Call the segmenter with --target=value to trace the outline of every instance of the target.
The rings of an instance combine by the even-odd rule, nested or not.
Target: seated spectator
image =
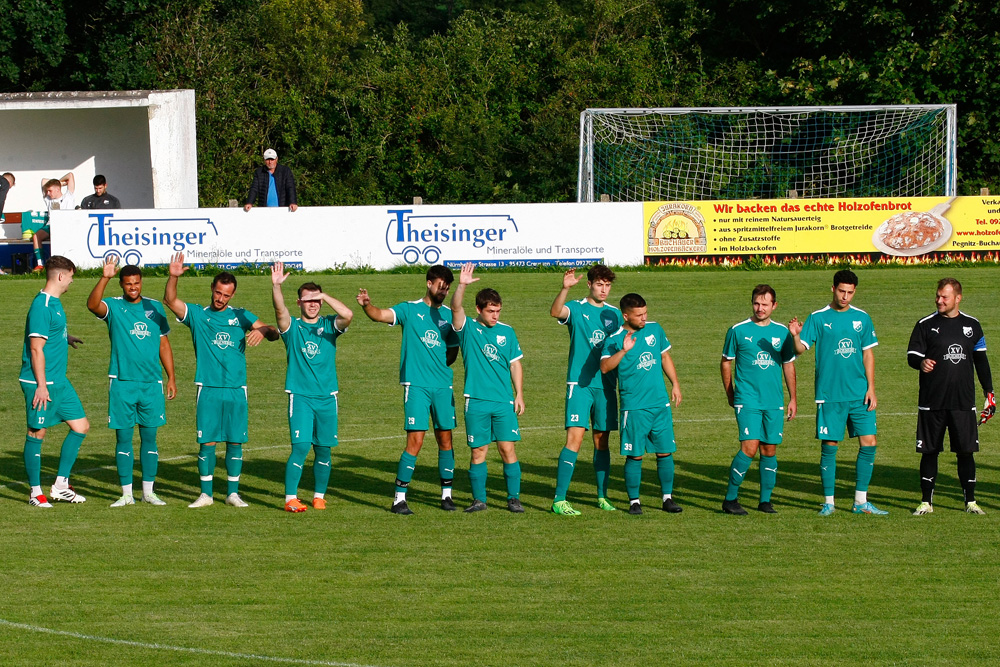
[[[105,176],[99,174],[94,177],[93,182],[95,193],[87,196],[83,199],[79,208],[84,209],[121,209],[122,205],[119,199],[107,191],[107,182]]]
[[[73,173],[69,172],[60,179],[42,179],[41,183],[43,194],[43,199],[47,211],[58,210],[73,210],[75,206],[75,178]],[[39,272],[44,270],[44,262],[42,258],[42,243],[50,238],[50,228],[47,221],[32,237],[34,253],[36,264],[34,271]]]

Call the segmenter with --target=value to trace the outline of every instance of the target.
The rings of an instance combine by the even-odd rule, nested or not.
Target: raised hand
[[[371,304],[371,300],[368,294],[367,290],[362,288],[363,289],[359,289],[359,293],[356,297],[358,304],[365,307]]]
[[[172,256],[169,266],[169,274],[170,276],[179,278],[188,268],[184,263],[184,256],[183,252],[179,252]]]
[[[788,324],[788,328],[791,335],[796,336],[800,335],[803,328],[803,326],[796,317],[793,317]]]
[[[570,269],[564,273],[563,278],[563,287],[567,289],[574,286],[580,282],[581,278],[576,275],[576,269]]]
[[[626,332],[624,338],[623,337],[622,350],[626,353],[628,352],[635,346],[637,333],[630,333]]]
[[[284,264],[280,261],[272,263],[271,272],[271,280],[273,285],[281,285],[290,276],[290,272],[288,273],[284,272]]]
[[[117,256],[113,255],[109,255],[105,260],[103,267],[103,277],[109,279],[113,278],[117,274],[119,260]]]
[[[479,278],[472,276],[475,268],[475,264],[471,262],[467,262],[462,266],[459,278],[459,283],[462,285],[468,285],[479,280]]]

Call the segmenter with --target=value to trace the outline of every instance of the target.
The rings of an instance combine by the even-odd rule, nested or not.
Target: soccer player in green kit
[[[331,472],[331,448],[338,445],[338,383],[336,369],[337,341],[351,323],[354,314],[344,303],[324,293],[318,283],[306,282],[297,291],[301,317],[292,318],[284,302],[281,287],[290,274],[285,273],[282,261],[272,264],[272,294],[277,327],[286,348],[287,362],[285,390],[288,395],[288,412],[292,451],[286,464],[285,481],[285,510],[294,513],[306,511],[306,505],[297,498],[297,491],[310,446],[314,449],[314,491],[312,506],[318,510],[326,508],[325,496]],[[334,310],[335,316],[319,315],[324,302]]]
[[[68,334],[65,312],[59,299],[74,281],[75,265],[69,258],[57,255],[49,258],[45,265],[46,281],[44,288],[33,300],[26,317],[21,368],[19,379],[25,399],[27,430],[24,448],[24,459],[30,488],[29,506],[52,508],[41,488],[41,446],[48,427],[66,421],[69,430],[62,444],[56,481],[50,489],[51,499],[81,504],[87,500],[69,485],[69,477],[83,441],[89,430],[89,422],[76,392],[66,375],[69,346],[75,347],[81,340]]]
[[[139,426],[142,477],[142,501],[154,505],[165,505],[153,490],[158,464],[157,429],[165,423],[165,398],[172,400],[177,393],[172,350],[168,337],[170,329],[163,306],[160,302],[142,296],[142,272],[138,266],[124,266],[119,273],[117,259],[109,256],[104,263],[102,276],[88,297],[87,308],[107,325],[111,346],[109,368],[109,414],[108,427],[116,431],[116,460],[122,495],[111,507],[134,505],[133,484],[134,452],[132,443],[134,426]],[[121,297],[104,298],[105,288],[117,272],[123,293]],[[161,364],[167,375],[167,383],[164,393]]]
[[[422,299],[397,304],[388,309],[381,309],[372,304],[366,289],[360,289],[357,300],[371,321],[402,327],[399,382],[404,387],[404,429],[407,435],[406,445],[398,463],[394,497],[391,512],[405,516],[413,514],[406,501],[406,493],[412,478],[428,425],[432,421],[438,448],[438,470],[441,483],[441,509],[455,512],[452,490],[455,465],[452,436],[456,423],[451,365],[458,356],[458,340],[451,326],[452,312],[444,303],[454,278],[452,271],[444,266],[435,264],[426,272],[426,292]]]
[[[564,273],[561,289],[551,307],[550,314],[568,329],[570,341],[565,408],[566,443],[558,459],[556,488],[552,511],[562,516],[575,516],[581,514],[565,499],[587,428],[593,428],[594,453],[593,460],[597,484],[598,507],[612,512],[616,509],[607,499],[607,482],[610,470],[609,431],[617,429],[616,373],[604,374],[600,372],[600,358],[605,339],[621,327],[623,320],[619,310],[606,302],[616,274],[607,267],[597,264],[587,272],[588,296],[583,299],[567,302],[568,291],[582,280],[572,268]]]
[[[248,417],[247,381],[245,352],[246,346],[255,346],[265,339],[275,341],[280,337],[277,329],[262,322],[251,312],[228,305],[237,288],[236,278],[228,272],[217,273],[211,285],[211,304],[206,307],[181,301],[177,295],[178,278],[187,270],[183,253],[177,253],[171,259],[163,302],[191,332],[196,356],[195,382],[198,387],[196,397],[196,418],[199,444],[198,467],[201,483],[201,495],[188,507],[197,508],[213,505],[213,474],[216,463],[216,443],[226,442],[226,466],[228,477],[226,505],[245,508],[247,504],[239,495],[239,482],[243,461],[242,444],[247,441]]]
[[[877,401],[874,384],[874,348],[878,343],[871,318],[863,311],[851,305],[858,283],[857,275],[849,270],[840,270],[833,277],[833,299],[829,305],[812,313],[803,325],[794,317],[788,327],[799,355],[815,345],[815,398],[817,406],[817,439],[821,441],[821,477],[825,499],[818,514],[828,516],[835,512],[834,498],[838,444],[843,438],[846,428],[850,437],[858,437],[860,446],[857,458],[856,488],[853,512],[876,515],[889,514],[868,502],[867,493],[871,478],[876,451],[876,413]]]
[[[629,514],[641,515],[640,493],[642,458],[647,451],[655,454],[663,501],[662,510],[677,514],[683,510],[672,497],[675,467],[672,454],[676,451],[671,404],[681,405],[682,396],[674,364],[669,353],[671,345],[660,324],[647,320],[647,304],[641,295],[630,293],[622,297],[619,304],[624,321],[623,326],[606,341],[600,364],[601,371],[607,375],[617,369],[621,414],[620,418],[621,454],[626,457],[624,474],[627,493],[630,501]],[[660,372],[670,380],[672,388],[668,396]]]
[[[503,464],[503,470],[507,491],[507,509],[515,514],[525,512],[520,502],[521,471],[514,444],[521,439],[517,416],[524,413],[522,352],[513,328],[499,321],[502,304],[500,296],[495,290],[487,288],[479,291],[476,296],[477,319],[471,321],[466,316],[462,303],[466,287],[480,279],[473,276],[475,265],[467,262],[461,269],[458,285],[452,295],[453,326],[458,336],[465,369],[465,420],[468,444],[471,450],[469,476],[474,502],[464,510],[468,513],[486,510],[487,453],[489,442],[496,442]]]
[[[794,342],[786,326],[770,320],[776,305],[776,293],[770,286],[761,284],[752,289],[751,300],[754,315],[727,330],[720,367],[722,380],[729,404],[735,409],[739,435],[740,447],[731,464],[727,492],[721,509],[727,514],[746,515],[747,511],[738,502],[739,488],[756,454],[760,449],[760,500],[757,510],[764,513],[776,513],[771,502],[771,497],[776,481],[777,466],[776,447],[782,441],[784,419],[792,420],[797,413]],[[787,412],[783,401],[782,376],[789,394]]]

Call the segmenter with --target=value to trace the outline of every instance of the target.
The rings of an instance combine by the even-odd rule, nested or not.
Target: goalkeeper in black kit
[[[943,449],[945,429],[949,431],[951,451],[956,453],[959,479],[963,490],[966,513],[985,514],[975,501],[976,471],[974,453],[979,450],[978,427],[993,417],[996,407],[984,333],[980,321],[958,310],[963,296],[961,283],[953,278],[943,278],[938,282],[936,297],[937,312],[917,321],[910,338],[907,356],[909,365],[920,372],[916,451],[921,454],[920,470],[922,501],[913,514],[918,516],[933,513],[933,495],[938,469],[938,456]],[[984,407],[977,420],[974,369],[986,397]]]

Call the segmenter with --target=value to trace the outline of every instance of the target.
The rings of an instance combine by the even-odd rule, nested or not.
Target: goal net
[[[930,196],[956,195],[956,105],[901,106],[727,108],[589,109],[581,114],[580,159],[577,201],[590,202],[607,195],[613,201],[681,201],[719,199],[787,198],[792,190],[802,198]]]

